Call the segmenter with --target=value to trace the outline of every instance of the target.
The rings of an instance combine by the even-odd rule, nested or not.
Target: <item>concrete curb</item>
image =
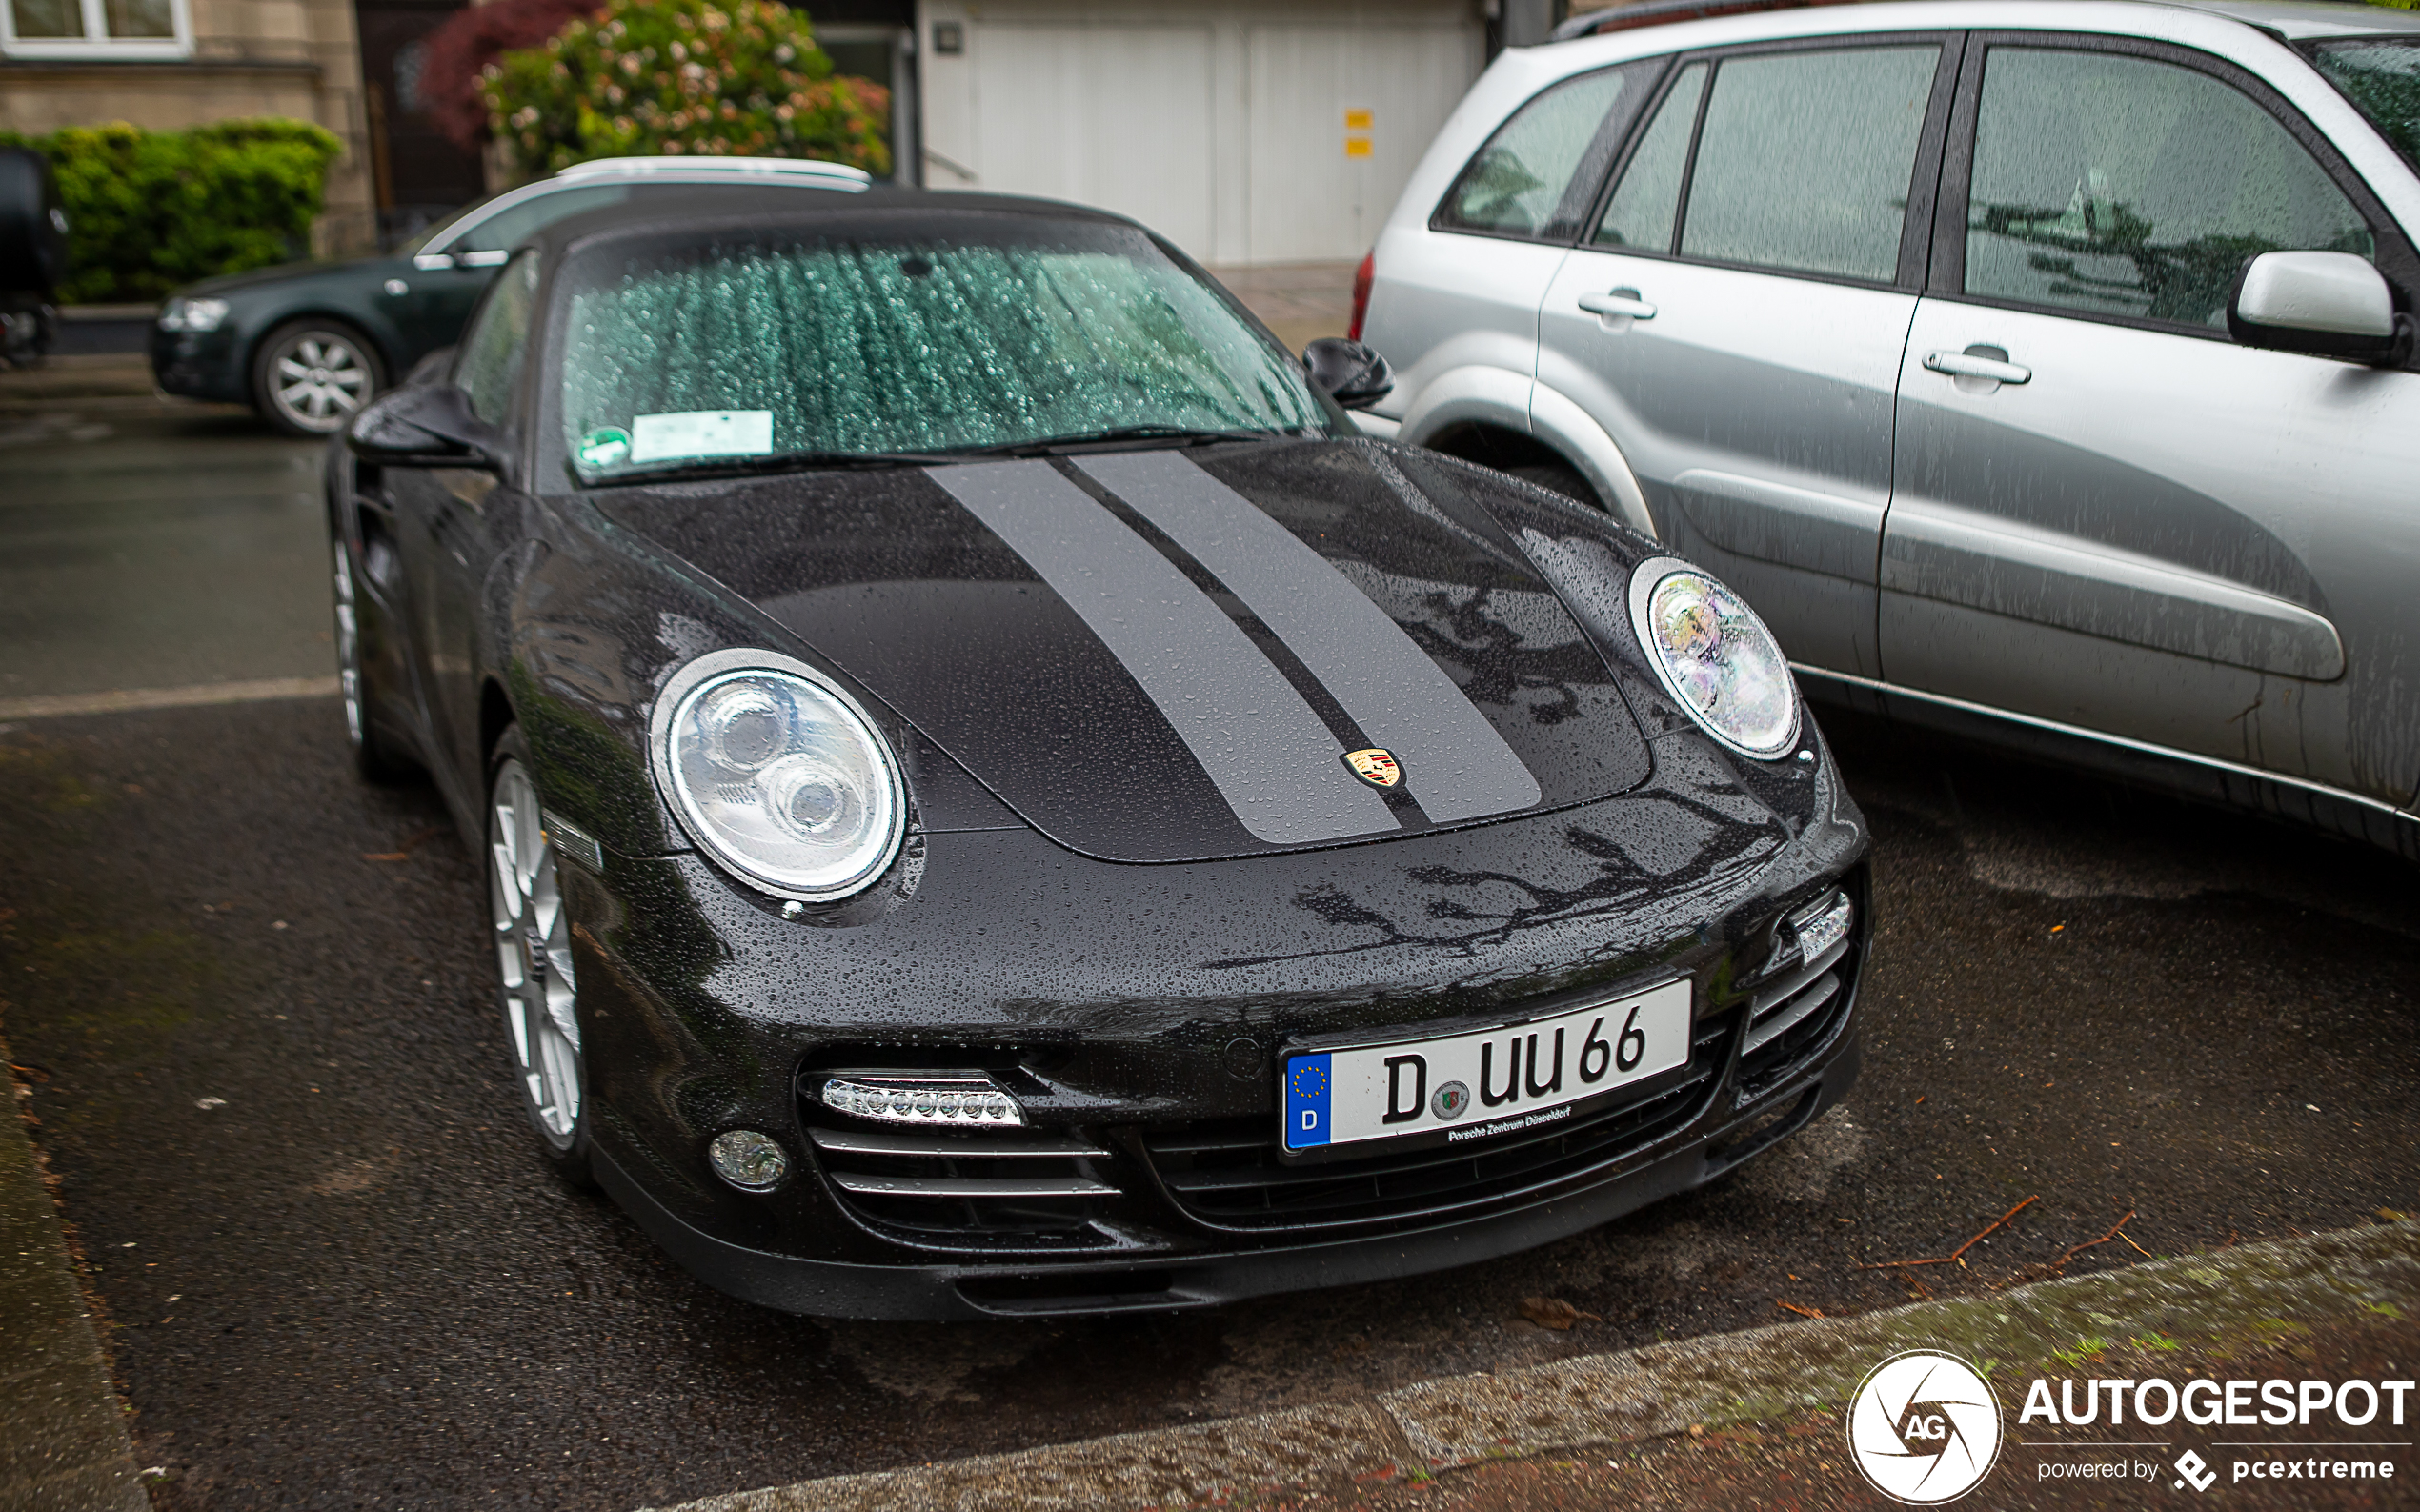
[[[695,1501],[668,1512],[1041,1512],[1181,1507],[1352,1481],[1418,1477],[1479,1461],[1621,1443],[1708,1426],[1761,1421],[1845,1401],[1874,1363],[1905,1347],[1934,1346],[1956,1352],[2006,1380],[2054,1361],[2059,1352],[2156,1334],[2188,1345],[2227,1349],[2324,1323],[2354,1322],[2420,1306],[2420,1223],[2401,1222],[2166,1260],[2093,1276],[1845,1319],[1786,1323],[1507,1372],[1431,1381],[1363,1401],[1139,1433],[913,1469],[839,1477]]]
[[[0,1361],[0,1512],[147,1512],[151,1504],[132,1462],[130,1438],[94,1322],[87,1309],[53,1201],[41,1180],[36,1154],[12,1095],[0,1121],[0,1335],[8,1343]]]

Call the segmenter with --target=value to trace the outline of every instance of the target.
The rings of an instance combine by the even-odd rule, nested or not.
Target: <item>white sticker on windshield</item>
[[[631,432],[629,461],[635,464],[680,458],[770,454],[772,451],[772,412],[745,410],[643,414],[635,417]]]

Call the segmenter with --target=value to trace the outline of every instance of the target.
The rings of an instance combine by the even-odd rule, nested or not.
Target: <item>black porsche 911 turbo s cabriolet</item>
[[[1345,410],[1385,383],[1377,354],[1340,344],[1299,363],[1199,269],[1133,222],[1059,204],[877,189],[825,209],[665,202],[558,223],[514,254],[452,354],[364,410],[328,462],[343,686],[357,758],[371,776],[425,766],[483,857],[514,1069],[541,1148],[569,1176],[600,1183],[665,1249],[712,1284],[768,1306],[838,1317],[965,1318],[1168,1309],[1453,1266],[1544,1242],[1716,1178],[1840,1099],[1857,1073],[1856,989],[1868,943],[1865,830],[1769,635],[1727,589],[1603,516],[1482,467],[1360,436]]]

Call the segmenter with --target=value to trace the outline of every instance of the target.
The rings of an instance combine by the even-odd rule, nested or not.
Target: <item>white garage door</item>
[[[1131,215],[1188,250],[1206,252],[1213,244],[1211,30],[1208,26],[1097,23],[1079,25],[983,22],[974,39],[973,163],[983,190],[1066,199]]]
[[[1482,40],[1473,27],[1253,26],[1248,32],[1248,256],[1254,263],[1358,258],[1367,250],[1429,143],[1482,68]]]

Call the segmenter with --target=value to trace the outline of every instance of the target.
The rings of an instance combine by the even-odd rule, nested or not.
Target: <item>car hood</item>
[[[1533,813],[1627,791],[1651,771],[1647,746],[1603,655],[1488,509],[1490,489],[1520,504],[1520,485],[1386,443],[1321,440],[1258,442],[925,468],[834,472],[616,491],[594,496],[602,513],[751,602],[937,743],[1035,827],[1071,848],[1111,860],[1191,860],[1355,842]]]
[[[178,289],[171,297],[226,296],[268,286],[293,285],[331,276],[352,284],[367,277],[383,277],[398,269],[410,272],[410,259],[380,255],[349,259],[298,261],[209,278]]]

